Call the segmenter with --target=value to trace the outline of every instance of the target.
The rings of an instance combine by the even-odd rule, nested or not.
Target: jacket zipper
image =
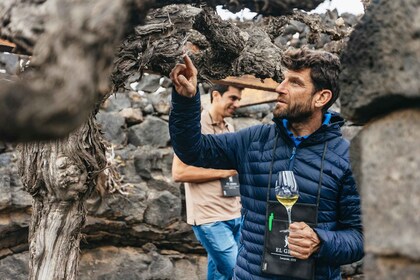
[[[292,150],[292,153],[290,158],[289,159],[289,166],[288,170],[292,170],[295,157],[296,153],[296,146],[294,146]]]

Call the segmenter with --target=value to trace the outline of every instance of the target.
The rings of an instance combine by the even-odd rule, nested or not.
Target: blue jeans
[[[223,280],[231,279],[233,275],[233,270],[235,266],[238,251],[241,227],[241,218],[232,219],[232,220],[216,222],[195,226],[192,227],[195,234],[198,240],[206,250],[208,255],[208,265],[207,280]]]

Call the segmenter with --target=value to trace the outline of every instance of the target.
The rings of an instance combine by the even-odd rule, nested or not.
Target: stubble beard
[[[309,101],[304,104],[298,105],[291,108],[288,105],[287,108],[282,109],[282,108],[276,106],[273,110],[273,116],[277,118],[283,119],[287,119],[290,122],[294,123],[299,122],[303,122],[308,119],[310,119],[313,114],[313,110],[311,108],[311,100],[307,100]]]

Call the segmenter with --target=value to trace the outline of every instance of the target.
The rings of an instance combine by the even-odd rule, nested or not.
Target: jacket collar
[[[341,135],[340,127],[345,123],[344,119],[337,113],[329,110],[328,114],[331,114],[331,116],[328,123],[328,117],[325,117],[322,125],[315,132],[310,135],[306,137],[302,137],[301,141],[297,141],[303,145],[307,145],[321,143],[329,140],[333,138],[340,137]],[[287,123],[287,120],[278,118],[273,118],[273,120],[282,137],[289,140],[296,146],[296,142],[293,135],[290,135],[289,131],[283,123]]]

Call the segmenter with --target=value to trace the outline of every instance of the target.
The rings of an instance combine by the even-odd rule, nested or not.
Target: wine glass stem
[[[289,229],[291,222],[291,207],[286,207],[288,218],[289,226],[288,224],[288,229]]]

